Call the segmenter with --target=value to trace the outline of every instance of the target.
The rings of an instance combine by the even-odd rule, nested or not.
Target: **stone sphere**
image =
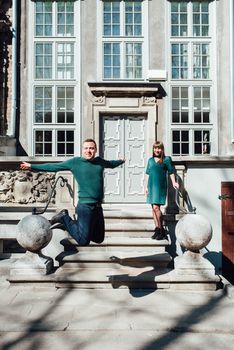
[[[52,237],[52,231],[50,228],[50,224],[48,220],[42,216],[38,215],[28,215],[19,222],[17,226],[17,240],[20,245],[27,250],[31,252],[38,252],[47,245],[50,241]]]
[[[201,215],[195,214],[185,214],[177,223],[175,231],[176,237],[181,246],[191,251],[198,251],[206,246],[210,241],[212,237],[212,229],[211,225],[207,219]]]

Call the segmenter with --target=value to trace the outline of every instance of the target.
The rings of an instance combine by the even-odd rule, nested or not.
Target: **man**
[[[96,142],[92,139],[87,139],[83,142],[82,153],[83,157],[74,157],[66,161],[57,163],[31,164],[23,161],[20,167],[23,170],[36,170],[54,172],[65,170],[70,170],[73,174],[78,184],[78,204],[76,210],[78,220],[72,220],[69,215],[68,210],[64,209],[61,211],[51,219],[52,228],[61,227],[69,232],[70,235],[82,246],[88,245],[92,241],[98,243],[103,242],[105,235],[105,229],[102,202],[104,194],[103,189],[103,173],[105,168],[114,168],[124,163],[124,159],[108,161],[96,156],[97,150]]]

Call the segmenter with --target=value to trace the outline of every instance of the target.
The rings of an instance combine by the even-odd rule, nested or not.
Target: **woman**
[[[167,238],[166,237],[162,224],[162,218],[161,205],[165,205],[167,192],[167,174],[169,174],[172,184],[175,189],[179,187],[179,186],[175,179],[175,170],[172,164],[171,158],[165,155],[164,150],[164,146],[162,142],[156,141],[153,145],[153,155],[148,161],[147,169],[146,170],[146,174],[149,175],[148,180],[146,191],[147,199],[147,203],[151,204],[152,208],[153,217],[155,225],[155,230],[154,234],[151,238],[159,240]]]

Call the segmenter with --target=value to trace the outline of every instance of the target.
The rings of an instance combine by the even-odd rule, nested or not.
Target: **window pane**
[[[57,44],[57,57],[56,55],[57,61],[57,78],[60,79],[73,79],[74,77],[74,44],[72,43],[59,43],[61,44]]]
[[[74,123],[74,88],[72,87],[58,87],[57,90],[57,123]]]
[[[179,123],[180,121],[180,116],[179,112],[177,112],[173,111],[172,114],[172,122],[175,123]]]
[[[172,79],[187,79],[188,77],[188,61],[187,44],[172,44],[171,48],[172,72]]]
[[[172,121],[175,123],[188,123],[189,119],[188,108],[189,103],[188,98],[188,87],[172,87]]]
[[[103,4],[103,34],[106,36],[119,36],[120,34],[120,4],[119,2],[111,1],[104,1]]]
[[[35,78],[38,79],[51,79],[52,77],[52,44],[44,43],[37,43],[35,47],[35,51],[36,55],[35,60]]]
[[[74,34],[74,2],[72,1],[62,1],[57,3],[57,34],[61,36],[73,36]]]
[[[210,121],[210,88],[208,87],[197,87],[195,88],[194,89],[194,103],[193,101],[194,107],[194,122],[197,123],[209,123]]]
[[[52,34],[52,1],[44,2],[40,1],[42,2],[37,2],[35,5],[35,36],[51,36]]]
[[[210,147],[211,149],[210,140],[210,131],[206,130],[195,130],[194,133],[194,153],[197,154],[210,154]]]
[[[193,2],[193,35],[196,36],[208,36],[209,34],[209,2],[207,1],[203,1],[199,2]]]
[[[35,87],[34,94],[34,122],[37,123],[51,123],[52,121],[52,87]]]
[[[187,2],[183,1],[182,2],[178,1],[172,1],[171,4],[171,36],[187,36],[188,31],[187,24],[188,19],[187,8]]]
[[[118,43],[104,43],[104,78],[120,78],[120,44]]]
[[[35,140],[34,145],[35,151],[35,155],[48,156],[52,155],[52,131],[45,130],[47,131],[41,130],[35,130]]]
[[[138,79],[142,77],[142,44],[140,43],[127,43],[126,46],[126,59],[125,57],[126,65],[126,78],[131,79]]]
[[[172,147],[173,155],[188,155],[189,153],[189,134],[187,130],[173,130],[172,133]]]
[[[141,29],[142,25],[142,12],[141,5],[142,7],[141,1],[126,1],[124,2],[125,6],[125,35],[128,36],[140,36],[142,31]]]
[[[181,112],[181,123],[188,123],[188,112]]]
[[[208,79],[209,77],[210,66],[209,51],[209,44],[194,44],[193,47],[193,77],[196,79]]]
[[[67,155],[72,156],[74,153],[74,131],[68,130],[61,130],[57,131],[57,155],[60,156],[65,156]]]

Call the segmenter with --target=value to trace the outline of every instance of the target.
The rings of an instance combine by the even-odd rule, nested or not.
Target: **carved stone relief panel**
[[[51,190],[55,180],[55,174],[42,172],[35,173],[28,171],[0,171],[0,203],[16,203],[20,204],[39,203],[46,203],[51,193]],[[54,198],[52,198],[51,202],[54,203]]]
[[[142,106],[149,105],[151,106],[156,104],[157,101],[155,97],[153,96],[143,96],[142,99]]]
[[[92,101],[93,105],[104,105],[106,104],[106,100],[105,96],[101,95],[102,96],[94,96],[92,97]]]

